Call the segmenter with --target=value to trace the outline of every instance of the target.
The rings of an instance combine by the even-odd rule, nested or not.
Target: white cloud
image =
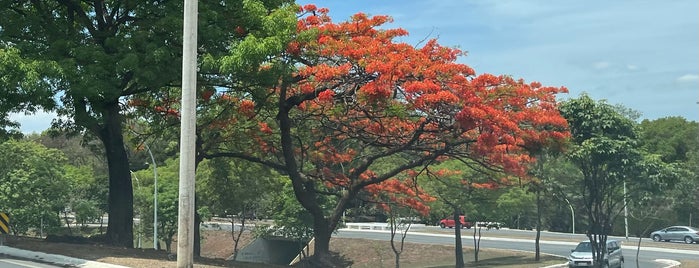
[[[679,82],[694,82],[699,81],[699,75],[695,74],[685,74],[685,75],[678,77],[677,80]]]
[[[593,67],[598,70],[601,70],[609,68],[611,65],[611,63],[605,61],[601,61],[593,64]]]

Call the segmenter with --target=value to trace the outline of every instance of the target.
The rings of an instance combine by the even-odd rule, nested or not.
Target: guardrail
[[[367,230],[390,230],[391,228],[390,224],[385,222],[363,222],[359,223],[345,223],[346,229]],[[410,224],[408,231],[409,230],[418,230],[425,229],[425,224]],[[406,224],[400,224],[398,227],[399,230],[403,230],[403,228],[409,226]]]

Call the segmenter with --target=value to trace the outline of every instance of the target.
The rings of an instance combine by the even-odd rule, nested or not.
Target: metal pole
[[[154,181],[154,199],[153,222],[153,244],[154,242],[153,248],[158,251],[158,219],[157,215],[158,203],[158,191],[157,184],[158,180],[157,173],[157,165],[155,161],[154,157],[148,145],[144,141],[144,144],[150,156],[153,165]]]
[[[624,180],[623,184],[624,202],[624,217],[625,231],[625,235],[627,241],[628,239],[629,234],[628,225],[628,213],[627,196],[627,192],[626,183]]]
[[[196,86],[197,58],[196,50],[197,44],[197,22],[198,4],[197,0],[184,0],[183,45],[182,74],[181,124],[180,145],[179,190],[177,261],[177,268],[193,268],[194,213],[195,169],[194,164],[195,157],[196,101],[195,90]]]
[[[571,212],[571,216],[572,230],[572,234],[575,234],[575,215],[574,210],[572,205],[566,197],[564,195],[564,199],[568,204],[570,208]]]
[[[143,224],[142,217],[143,215],[139,206],[139,223],[138,221],[139,228],[137,244],[138,245],[137,248],[142,248],[142,242]],[[138,188],[136,189],[140,189],[141,188],[140,181],[134,172],[130,170],[130,172],[133,177],[137,183]]]

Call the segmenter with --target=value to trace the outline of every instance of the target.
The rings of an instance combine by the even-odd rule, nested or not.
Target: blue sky
[[[400,40],[414,45],[426,37],[437,38],[440,44],[459,48],[469,53],[459,61],[472,67],[479,73],[505,74],[531,81],[538,81],[549,86],[566,86],[571,93],[559,96],[565,98],[578,97],[580,93],[586,92],[595,99],[606,99],[609,103],[622,105],[641,112],[644,119],[654,119],[670,116],[681,116],[693,121],[699,121],[699,1],[693,0],[648,1],[644,0],[601,0],[583,1],[561,0],[556,1],[522,0],[381,0],[377,1],[361,0],[346,1],[330,0],[296,1],[300,4],[312,4],[330,9],[330,15],[335,22],[347,20],[353,14],[361,12],[371,15],[390,15],[395,21],[387,27],[406,29],[411,35]]]
[[[442,45],[457,47],[469,53],[459,61],[472,67],[479,73],[505,74],[531,81],[538,81],[549,86],[566,86],[571,93],[559,96],[563,99],[576,96],[585,91],[594,99],[604,99],[613,104],[621,104],[642,113],[642,119],[655,119],[670,116],[681,116],[699,122],[699,1],[689,0],[650,1],[646,0],[592,0],[584,1],[562,0],[555,1],[525,0],[357,0],[349,1],[329,0],[305,1],[296,2],[330,8],[330,15],[335,22],[347,20],[353,13],[362,12],[372,15],[390,15],[395,21],[386,27],[407,29],[411,35],[398,40],[415,45],[425,38],[437,38]],[[22,132],[39,132],[47,128],[52,116],[45,114],[29,115],[16,115],[12,118],[22,122]]]

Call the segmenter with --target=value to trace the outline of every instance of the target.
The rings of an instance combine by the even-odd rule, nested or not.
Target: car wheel
[[[655,235],[652,237],[653,241],[654,241],[658,242],[662,240],[660,235],[656,235],[658,234]]]
[[[694,241],[692,237],[688,236],[687,235],[684,239],[684,242],[688,244],[690,244],[694,243]]]
[[[444,223],[440,223],[440,227],[443,229],[447,227],[446,226]]]

